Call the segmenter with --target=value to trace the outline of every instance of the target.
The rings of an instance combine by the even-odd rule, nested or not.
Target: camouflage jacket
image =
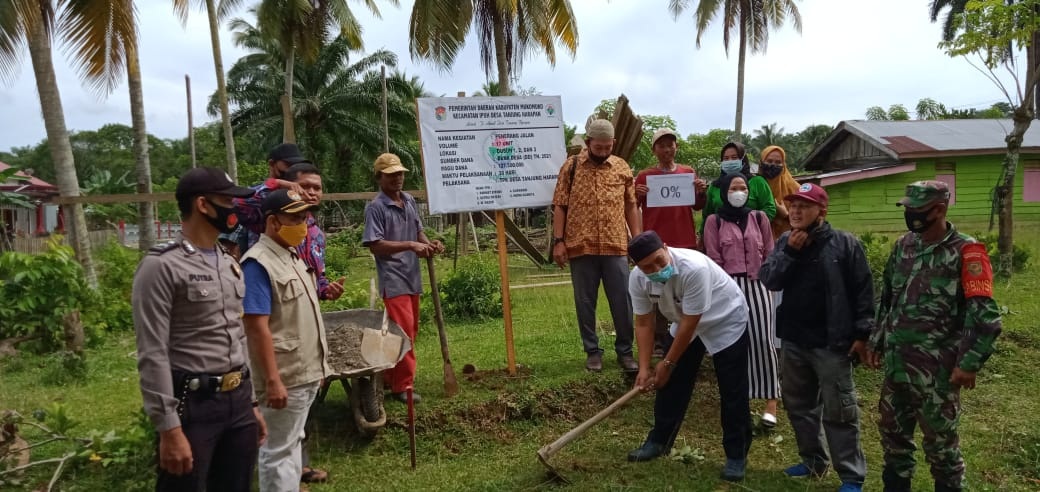
[[[870,338],[870,349],[883,354],[886,374],[907,383],[907,368],[931,367],[938,364],[950,372],[957,365],[962,371],[977,372],[993,352],[995,340],[1001,331],[1000,312],[992,296],[991,271],[984,247],[969,236],[958,232],[949,224],[948,234],[936,244],[924,244],[917,233],[909,233],[900,238],[895,244],[884,271],[881,297],[877,312],[875,329]],[[965,263],[964,259],[971,250],[973,261]],[[966,286],[970,295],[965,295]]]

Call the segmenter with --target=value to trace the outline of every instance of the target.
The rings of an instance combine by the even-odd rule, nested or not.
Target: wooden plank
[[[58,196],[50,198],[47,203],[60,205],[77,204],[107,204],[153,202],[171,202],[176,200],[174,192],[159,192],[158,193],[140,194],[92,195],[82,195],[74,197]],[[327,193],[322,196],[322,201],[346,201],[371,200],[378,194],[375,192],[353,192],[349,193]],[[406,190],[418,201],[426,201],[427,195],[425,190]]]

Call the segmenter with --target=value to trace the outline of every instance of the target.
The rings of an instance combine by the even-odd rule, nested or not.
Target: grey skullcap
[[[614,127],[610,121],[603,119],[596,119],[589,124],[586,130],[586,137],[594,139],[614,139]]]
[[[629,242],[628,249],[629,256],[632,258],[633,262],[638,263],[658,250],[664,247],[663,242],[655,231],[651,230],[642,233],[636,236]]]

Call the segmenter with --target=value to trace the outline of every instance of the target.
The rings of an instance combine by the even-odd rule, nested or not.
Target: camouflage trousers
[[[914,454],[916,447],[914,440],[915,426],[921,426],[923,447],[937,490],[960,490],[963,486],[964,466],[957,431],[960,409],[959,389],[954,389],[949,382],[950,372],[939,363],[930,368],[907,368],[899,373],[910,382],[896,382],[891,373],[887,374],[883,383],[879,406],[880,419],[879,424],[885,464],[883,475],[887,490],[909,490],[910,481],[916,464]]]

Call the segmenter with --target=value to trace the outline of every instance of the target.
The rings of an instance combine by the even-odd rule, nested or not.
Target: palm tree
[[[359,50],[364,47],[361,37],[362,27],[352,12],[346,0],[307,1],[291,0],[263,0],[255,8],[260,31],[277,39],[281,48],[281,58],[284,62],[284,92],[280,99],[283,112],[283,142],[296,142],[293,124],[293,74],[297,53],[306,63],[313,63],[322,47],[330,40],[333,27],[350,48]],[[365,4],[377,18],[382,17],[374,0],[365,0]],[[392,5],[397,6],[398,0],[388,0]]]
[[[943,41],[952,41],[956,34],[958,21],[957,18],[962,15],[969,0],[932,0],[930,7],[930,19],[933,23],[938,21],[940,15],[944,9],[949,9],[943,21]]]
[[[209,23],[210,34],[217,85],[217,91],[220,107],[228,173],[233,180],[237,182],[237,161],[234,143],[234,139],[227,101],[226,87],[219,36],[219,22],[240,5],[243,0],[221,0],[219,9],[215,0],[194,0],[205,6]],[[174,11],[183,25],[186,25],[189,7],[192,0],[173,0]]]
[[[293,87],[294,127],[298,128],[300,142],[310,155],[325,157],[323,168],[327,188],[340,190],[355,186],[368,187],[366,181],[353,180],[361,175],[350,165],[353,161],[382,152],[383,144],[380,64],[392,68],[397,64],[396,54],[381,49],[350,64],[351,41],[339,36],[319,51],[314,63],[308,65],[298,58],[294,70]],[[285,69],[280,59],[281,51],[278,41],[266,37],[255,27],[240,19],[233,22],[235,44],[253,51],[233,64],[228,76],[228,96],[233,105],[232,122],[237,132],[265,145],[274,145],[282,140],[283,116],[279,98],[284,92]],[[391,151],[400,155],[404,162],[417,162],[415,98],[428,95],[416,79],[394,72],[388,76],[388,114]],[[210,98],[209,111],[214,114],[217,102],[214,96]]]
[[[723,25],[723,45],[728,56],[732,30],[736,29],[739,34],[737,92],[734,131],[734,139],[741,141],[744,94],[745,61],[749,45],[753,54],[766,52],[770,30],[783,27],[789,16],[796,31],[801,32],[802,24],[800,13],[794,0],[698,0],[694,15],[697,29],[696,46],[700,48],[702,35],[720,12]],[[676,19],[690,6],[692,0],[669,0],[669,9]]]
[[[476,27],[482,66],[489,79],[496,75],[500,94],[512,94],[510,77],[519,75],[524,58],[533,48],[545,53],[551,67],[556,63],[556,45],[560,44],[573,58],[578,42],[577,28],[569,0],[416,0],[409,21],[410,53],[413,59],[429,60],[442,69],[450,69],[471,28]]]
[[[52,37],[56,36],[65,42],[79,71],[89,86],[100,91],[111,91],[121,76],[128,42],[136,43],[136,34],[132,4],[126,0],[64,0],[56,4],[50,0],[0,0],[0,76],[11,77],[16,71],[22,47],[28,47],[58,186],[63,197],[80,197],[79,182],[52,59]],[[81,203],[64,207],[66,223],[71,225],[71,240],[78,260],[83,266],[86,280],[91,287],[97,287],[97,278],[93,263],[85,215]]]

